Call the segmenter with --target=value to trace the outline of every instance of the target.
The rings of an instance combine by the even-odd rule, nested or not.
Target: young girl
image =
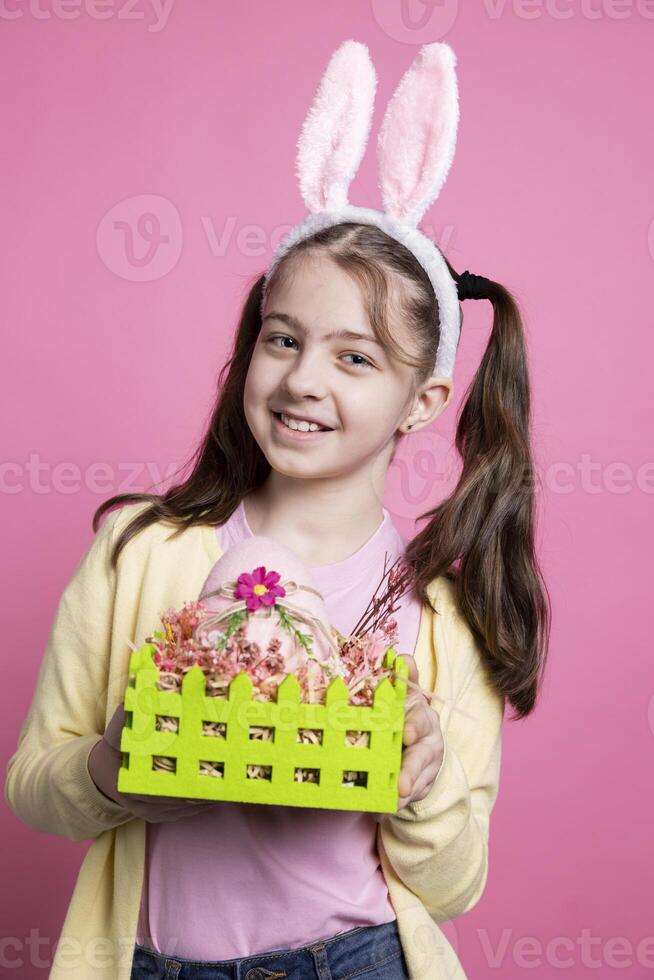
[[[549,616],[534,551],[532,463],[529,441],[529,386],[523,329],[516,303],[500,283],[456,272],[403,225],[380,212],[347,211],[332,192],[357,168],[335,139],[321,143],[330,160],[316,180],[335,182],[312,198],[310,168],[298,168],[306,199],[329,204],[312,208],[322,225],[293,231],[247,296],[212,418],[188,479],[163,494],[126,494],[109,498],[93,516],[96,535],[62,596],[42,664],[32,704],[7,771],[5,798],[28,826],[76,840],[92,838],[72,897],[50,977],[80,980],[319,978],[465,978],[463,969],[437,924],[473,907],[487,880],[489,819],[499,787],[501,728],[506,699],[521,718],[533,711],[547,648]],[[139,645],[156,626],[161,612],[195,597],[214,563],[227,548],[255,533],[289,545],[310,568],[337,629],[349,633],[375,591],[384,566],[403,554],[413,579],[397,613],[401,650],[407,653],[412,677],[431,697],[413,691],[408,697],[398,813],[378,814],[194,801],[123,794],[116,789],[130,640]],[[464,402],[455,437],[464,465],[454,493],[425,514],[426,524],[410,542],[403,540],[382,502],[387,471],[400,440],[436,421],[453,396],[451,371],[460,321],[458,302],[454,335],[449,283],[460,298],[486,298],[494,309],[489,344]],[[400,87],[392,109],[401,110],[403,93],[427,66],[442,116],[453,93],[453,61],[446,45],[428,45]],[[358,94],[371,89],[364,52],[347,41],[330,64],[313,108],[345,82]],[[355,98],[340,125],[350,138],[367,127]],[[318,134],[306,123],[299,155],[318,144]],[[386,139],[394,126],[387,113]]]

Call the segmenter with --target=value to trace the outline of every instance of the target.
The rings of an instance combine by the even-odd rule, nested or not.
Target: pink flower
[[[238,599],[244,599],[248,610],[252,612],[263,606],[270,607],[274,605],[276,598],[286,594],[285,589],[276,584],[280,578],[279,573],[273,570],[267,571],[265,566],[258,566],[251,574],[246,572],[239,574],[237,581],[237,586],[234,592],[234,597]]]

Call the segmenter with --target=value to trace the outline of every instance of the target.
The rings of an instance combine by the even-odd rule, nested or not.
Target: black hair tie
[[[458,277],[457,284],[457,292],[459,300],[472,299],[486,299],[488,296],[488,287],[491,281],[482,276],[473,274],[466,270]]]

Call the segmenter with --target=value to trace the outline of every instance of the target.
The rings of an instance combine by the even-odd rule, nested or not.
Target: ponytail
[[[492,333],[480,365],[466,395],[456,429],[455,444],[464,465],[453,494],[419,519],[431,518],[407,547],[406,559],[413,572],[416,591],[426,601],[426,587],[435,576],[444,575],[453,582],[459,609],[480,645],[482,656],[494,684],[514,707],[517,719],[528,715],[535,706],[540,675],[546,659],[550,627],[550,610],[534,547],[534,471],[529,440],[530,394],[524,331],[517,303],[501,284],[486,279],[483,289],[494,310]]]

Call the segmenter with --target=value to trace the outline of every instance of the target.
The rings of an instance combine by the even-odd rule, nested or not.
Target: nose
[[[326,367],[322,363],[318,353],[312,354],[305,351],[288,368],[283,379],[283,386],[287,393],[295,400],[310,397],[320,399],[324,398],[327,392],[326,379]]]

